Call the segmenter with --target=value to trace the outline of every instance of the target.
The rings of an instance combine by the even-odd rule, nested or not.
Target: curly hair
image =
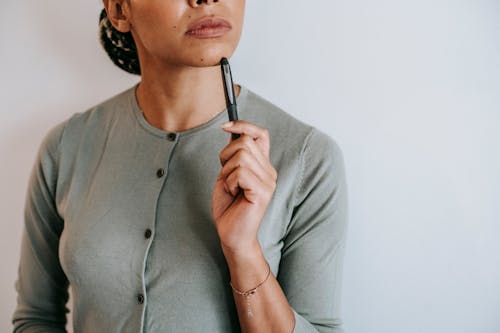
[[[99,25],[99,35],[101,44],[112,61],[116,65],[120,68],[132,74],[140,75],[141,73],[140,65],[137,50],[137,48],[132,35],[130,32],[122,33],[114,28],[109,19],[104,8],[100,14]]]

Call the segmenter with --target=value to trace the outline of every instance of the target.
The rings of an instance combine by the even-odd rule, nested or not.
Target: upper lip
[[[230,23],[227,21],[219,17],[210,16],[208,17],[203,17],[200,19],[192,23],[188,26],[188,28],[187,32],[193,31],[198,29],[214,27],[222,26],[230,28],[232,28]]]

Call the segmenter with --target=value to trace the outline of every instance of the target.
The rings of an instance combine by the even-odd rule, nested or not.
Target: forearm
[[[293,312],[278,282],[272,272],[268,275],[269,267],[259,245],[252,251],[248,251],[243,254],[237,254],[224,251],[229,268],[232,286],[240,291],[246,291],[256,287],[265,280],[263,284],[258,287],[255,293],[247,296],[241,295],[233,290],[233,294],[235,301],[239,318],[241,330],[246,333],[259,332],[269,332],[290,333],[294,330],[295,321]]]

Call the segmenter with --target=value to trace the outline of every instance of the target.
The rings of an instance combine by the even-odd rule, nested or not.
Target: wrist
[[[229,265],[234,266],[252,265],[264,258],[262,249],[257,239],[256,241],[248,245],[237,248],[228,247],[221,243],[221,247],[224,255]]]
[[[236,251],[232,249],[228,249],[223,246],[223,250],[229,269],[231,282],[233,287],[239,290],[247,290],[253,288],[263,281],[268,274],[270,268],[263,254],[260,244],[257,243],[250,248]]]

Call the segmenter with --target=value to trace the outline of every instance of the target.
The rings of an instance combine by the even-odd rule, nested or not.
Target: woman
[[[77,114],[52,129],[43,141],[30,181],[25,210],[25,225],[17,288],[18,304],[13,320],[15,332],[64,331],[69,284],[73,294],[73,324],[75,332],[341,332],[339,313],[340,282],[347,216],[347,194],[342,153],[335,141],[319,131],[293,118],[243,86],[235,85],[241,121],[225,122],[225,104],[219,64],[221,58],[232,56],[240,37],[244,13],[245,0],[149,0],[104,0],[105,11],[101,17],[102,42],[114,62],[127,71],[141,75],[140,83],[83,113]],[[240,139],[230,140],[230,133],[241,134]]]

